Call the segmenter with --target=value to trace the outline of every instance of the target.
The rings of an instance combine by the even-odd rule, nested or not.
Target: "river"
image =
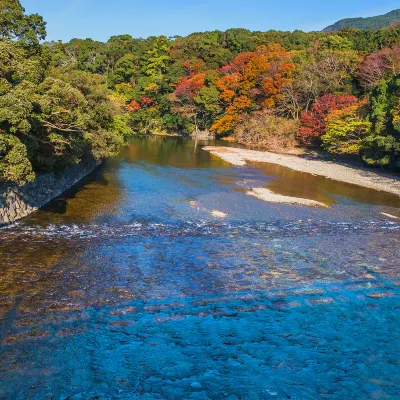
[[[400,398],[400,222],[381,213],[400,216],[400,200],[394,196],[337,182],[271,165],[232,166],[201,149],[204,144],[218,145],[218,142],[197,142],[181,138],[137,137],[116,158],[106,160],[102,166],[78,185],[43,209],[18,223],[0,230],[0,399],[247,399],[348,399],[359,398],[388,399]],[[246,188],[265,186],[278,193],[323,201],[329,208],[314,208],[267,203],[247,195]]]

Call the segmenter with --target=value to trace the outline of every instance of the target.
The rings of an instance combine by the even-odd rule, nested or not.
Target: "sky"
[[[273,0],[20,0],[28,13],[39,13],[47,23],[48,40],[59,40],[68,41],[73,38],[90,38],[104,42],[114,35],[129,34],[136,38],[161,35],[172,36],[179,35],[184,36],[194,32],[200,32],[214,30],[225,30],[231,28],[244,28],[263,31],[271,29],[282,30],[291,30],[300,29],[305,31],[320,30],[342,18],[379,15],[400,7],[399,0],[285,0],[281,1]]]

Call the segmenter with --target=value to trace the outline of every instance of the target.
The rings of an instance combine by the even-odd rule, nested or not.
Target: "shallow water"
[[[400,222],[381,213],[400,216],[400,202],[396,197],[275,166],[254,164],[246,167],[234,167],[202,150],[202,145],[219,143],[196,142],[178,138],[137,138],[115,159],[109,160],[82,183],[43,209],[18,224],[0,230],[1,277],[0,282],[0,399],[315,399],[400,398],[400,332],[399,325],[400,265]],[[264,186],[282,194],[318,200],[330,206],[326,209],[270,204],[244,194],[246,189]]]

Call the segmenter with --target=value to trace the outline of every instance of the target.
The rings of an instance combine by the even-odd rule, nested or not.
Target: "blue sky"
[[[106,41],[110,36],[127,33],[135,37],[144,37],[163,34],[167,36],[184,35],[194,32],[219,29],[224,30],[235,27],[246,28],[252,30],[288,30],[301,29],[306,31],[320,30],[341,18],[350,17],[379,15],[400,7],[399,1],[371,0],[252,0],[21,0],[28,13],[37,12],[48,22],[48,40],[69,40],[74,37],[85,38]]]

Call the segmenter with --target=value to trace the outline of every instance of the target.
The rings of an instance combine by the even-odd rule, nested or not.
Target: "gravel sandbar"
[[[254,188],[251,190],[246,192],[246,194],[256,197],[260,199],[268,202],[289,204],[296,205],[303,205],[311,207],[329,207],[323,203],[313,200],[302,198],[293,197],[277,194],[266,188]]]
[[[232,164],[239,166],[246,166],[246,161],[255,162],[263,162],[276,164],[298,171],[315,175],[323,176],[330,179],[390,193],[400,196],[400,178],[387,174],[374,172],[366,168],[346,166],[329,161],[312,160],[290,155],[236,148],[213,146],[207,146],[202,148]]]

